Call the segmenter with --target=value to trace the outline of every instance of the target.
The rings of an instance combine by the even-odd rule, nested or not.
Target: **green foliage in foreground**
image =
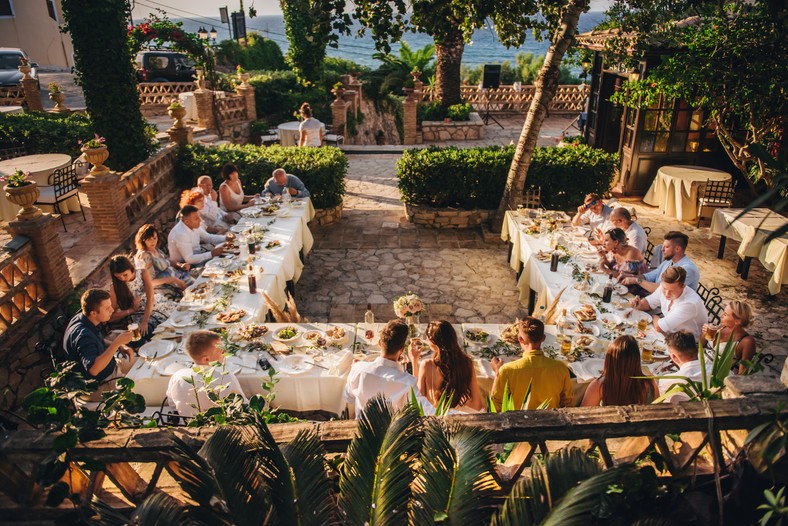
[[[0,114],[0,144],[8,144],[23,145],[29,154],[48,153],[61,153],[76,157],[80,155],[80,146],[77,142],[94,136],[93,123],[89,117],[81,114],[73,114],[66,116],[56,114],[35,112],[33,113],[7,114]]]
[[[397,163],[397,170],[402,200],[407,203],[443,207],[494,209],[498,207],[514,153],[514,146],[502,147],[493,146],[467,149],[433,147],[426,149],[408,149]],[[559,209],[569,209],[581,202],[585,194],[593,192],[604,194],[608,192],[618,165],[618,156],[584,145],[574,145],[566,147],[536,147],[528,173],[526,187],[541,186],[544,207]]]
[[[228,163],[233,163],[238,167],[245,194],[259,193],[274,170],[280,167],[301,179],[311,194],[311,198],[315,208],[331,208],[340,204],[345,191],[345,182],[348,166],[348,159],[340,149],[332,147],[308,148],[274,146],[260,147],[252,145],[240,146],[233,145],[219,148],[212,148],[194,145],[180,148],[176,166],[176,180],[182,186],[193,186],[200,175],[209,175],[213,178],[216,188],[221,183],[221,168]]]

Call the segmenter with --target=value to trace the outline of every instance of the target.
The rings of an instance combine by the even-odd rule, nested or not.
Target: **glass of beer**
[[[132,323],[128,324],[127,328],[131,333],[132,331],[132,339],[133,341],[137,341],[141,340],[141,332],[137,323]]]
[[[719,325],[706,324],[704,332],[704,338],[708,341],[713,341],[716,337],[719,330]]]
[[[571,338],[567,337],[564,337],[561,342],[561,353],[565,355],[565,356],[569,354],[571,350],[572,344]]]
[[[651,363],[653,359],[653,349],[649,346],[645,345],[642,347],[641,360],[644,363]]]
[[[637,325],[637,329],[640,331],[646,331],[648,328],[648,319],[645,317],[641,317],[638,321]]]

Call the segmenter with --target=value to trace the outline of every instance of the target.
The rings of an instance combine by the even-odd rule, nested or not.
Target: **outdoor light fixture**
[[[215,28],[215,27],[212,26],[210,33],[210,36],[212,41],[216,41],[217,37],[217,32]]]
[[[203,40],[207,40],[208,38],[208,34],[207,29],[201,26],[198,30],[198,34],[199,38]]]

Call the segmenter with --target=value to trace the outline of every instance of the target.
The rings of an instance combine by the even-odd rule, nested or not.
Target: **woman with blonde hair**
[[[431,360],[427,360],[419,366],[418,383],[418,389],[433,405],[437,405],[443,393],[450,400],[449,407],[464,410],[480,411],[483,407],[483,403],[475,372],[473,361],[460,346],[456,332],[450,323],[446,321],[434,321],[429,324],[426,331],[427,344],[434,354]]]
[[[305,102],[300,109],[300,113],[303,119],[299,126],[299,137],[298,146],[309,146],[318,147],[322,146],[323,140],[323,124],[318,120],[313,117],[313,113],[310,104]]]
[[[137,250],[134,259],[137,268],[147,271],[152,279],[152,285],[170,299],[180,299],[183,290],[195,281],[188,272],[189,265],[185,263],[182,267],[174,266],[159,248],[160,234],[153,224],[145,224],[140,227],[135,236],[134,244]]]
[[[582,406],[607,406],[641,404],[649,404],[658,396],[659,392],[656,382],[652,379],[638,378],[644,376],[641,364],[640,351],[637,340],[628,334],[614,339],[608,347],[601,376],[591,381],[582,400]]]
[[[732,337],[736,345],[734,360],[732,369],[740,374],[744,373],[747,368],[743,361],[751,361],[756,353],[756,343],[754,337],[748,333],[745,329],[750,326],[753,320],[753,314],[751,306],[745,302],[734,299],[727,304],[720,318],[720,324],[717,328],[706,323],[703,327],[701,342],[705,345],[713,345],[717,339],[722,346]]]

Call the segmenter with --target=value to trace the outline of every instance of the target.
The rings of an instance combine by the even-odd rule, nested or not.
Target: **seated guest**
[[[756,341],[745,329],[752,323],[753,317],[752,308],[745,302],[734,300],[727,304],[722,314],[719,327],[714,327],[710,325],[704,325],[701,340],[704,345],[714,345],[718,339],[722,349],[731,337],[736,344],[734,362],[731,369],[741,374],[745,373],[746,367],[742,360],[751,361],[756,353]],[[709,341],[706,340],[705,336],[709,336]]]
[[[130,323],[137,323],[143,339],[132,343],[131,347],[138,347],[150,340],[153,330],[175,310],[177,303],[155,293],[151,277],[147,269],[136,269],[130,258],[119,255],[111,258],[109,265],[112,282],[110,291],[111,303],[114,310],[108,324],[110,328],[125,330]]]
[[[140,227],[135,237],[135,246],[137,250],[134,258],[136,267],[145,270],[150,274],[154,288],[158,290],[171,299],[180,299],[183,290],[195,281],[188,272],[189,264],[178,264],[181,266],[174,266],[159,248],[160,234],[153,224],[146,224]]]
[[[244,194],[238,170],[234,164],[226,164],[222,170],[222,175],[224,180],[219,187],[220,205],[225,212],[235,212],[253,205],[252,200],[260,196],[257,194],[249,196]]]
[[[641,364],[639,344],[636,339],[628,334],[618,337],[610,343],[605,355],[605,360],[601,376],[591,381],[582,400],[582,406],[605,406],[639,404],[649,404],[659,396],[657,384],[653,379],[638,378],[644,375]]]
[[[473,361],[465,352],[459,343],[456,332],[450,323],[446,321],[433,321],[428,326],[426,332],[426,341],[433,353],[432,359],[424,362],[421,366],[421,370],[417,373],[414,361],[414,372],[418,377],[418,384],[419,390],[430,402],[433,406],[437,405],[443,394],[449,401],[449,407],[453,409],[476,411],[480,411],[484,406],[477,380]]]
[[[89,401],[101,401],[100,393],[114,388],[114,382],[109,381],[124,375],[129,371],[134,362],[134,351],[126,345],[132,341],[132,332],[126,331],[120,333],[108,344],[102,336],[103,325],[109,321],[113,313],[113,309],[109,293],[100,289],[89,289],[81,296],[81,311],[72,318],[66,328],[63,341],[63,347],[67,358],[80,364],[77,370],[87,378],[97,380],[99,384],[97,392],[89,397]],[[119,351],[126,355],[127,360],[116,360],[115,354]]]
[[[609,220],[612,209],[602,201],[602,197],[595,193],[585,195],[584,204],[579,206],[576,213],[572,219],[573,226],[587,225],[591,228],[591,232],[600,227]]]
[[[622,229],[625,233],[629,245],[634,247],[642,253],[646,251],[648,242],[648,237],[644,229],[638,223],[634,221],[630,212],[626,207],[616,207],[612,209],[610,217],[610,223],[613,227]]]
[[[214,234],[222,234],[226,233],[228,229],[221,226],[217,226],[205,220],[202,211],[205,206],[205,196],[201,191],[189,190],[182,191],[179,207],[182,208],[185,206],[190,205],[195,206],[199,211],[203,226],[207,232]]]
[[[613,228],[605,233],[603,239],[603,245],[598,250],[598,254],[600,258],[600,269],[609,274],[617,274],[636,275],[647,270],[647,266],[642,254],[639,250],[634,247],[629,245],[627,238],[624,232],[621,228]],[[613,255],[613,260],[608,260],[608,252]]]
[[[197,180],[197,186],[192,189],[201,192],[204,196],[203,208],[199,210],[201,217],[206,224],[219,228],[229,229],[233,222],[232,218],[229,214],[225,214],[218,205],[218,194],[213,188],[213,182],[209,175],[202,175]]]
[[[631,305],[638,310],[647,311],[660,307],[663,316],[661,319],[657,314],[652,315],[654,328],[659,332],[665,334],[684,330],[688,331],[697,339],[700,335],[704,324],[708,323],[708,314],[702,298],[692,289],[686,285],[686,272],[683,267],[675,266],[667,269],[662,275],[660,288],[645,298],[634,297],[631,301]]]
[[[398,362],[403,353],[408,335],[408,326],[401,320],[393,320],[388,322],[380,334],[379,341],[381,355],[372,362],[360,361],[352,365],[346,382],[345,396],[350,408],[355,411],[356,417],[362,413],[369,400],[381,394],[390,402],[395,410],[405,406],[410,399],[412,390],[421,398],[424,409],[431,410],[429,403],[418,393],[416,377],[404,371]],[[408,351],[414,369],[414,373],[418,374],[418,365],[421,349],[411,345]]]
[[[699,271],[694,263],[685,255],[689,239],[687,235],[677,231],[671,231],[665,234],[662,250],[664,260],[656,269],[637,276],[624,278],[621,282],[627,285],[638,285],[651,294],[660,286],[662,274],[669,268],[674,266],[684,268],[686,272],[686,284],[693,290],[697,290],[699,281]]]
[[[547,400],[549,408],[572,406],[574,396],[568,368],[563,362],[546,357],[541,349],[541,344],[545,339],[544,324],[539,320],[530,316],[518,321],[518,341],[523,352],[523,357],[515,361],[504,364],[500,358],[493,358],[490,363],[496,375],[491,395],[493,403],[500,412],[504,394],[507,384],[516,409],[534,409]],[[529,383],[531,387],[530,399],[527,406],[523,407]]]
[[[200,330],[190,333],[186,341],[186,351],[194,362],[194,367],[186,367],[176,372],[170,379],[166,393],[170,407],[175,410],[182,416],[189,418],[200,412],[204,412],[216,404],[209,398],[208,392],[212,391],[222,398],[226,398],[233,392],[244,399],[244,394],[240,385],[234,374],[224,369],[224,351],[220,346],[221,338],[219,334],[205,330]],[[212,376],[212,381],[206,386],[205,381],[208,376]],[[218,363],[213,371],[210,370],[211,364]]]
[[[698,348],[696,340],[692,333],[685,330],[667,334],[665,339],[671,360],[678,366],[678,370],[669,376],[682,376],[698,382],[702,381],[702,372],[698,355]],[[675,384],[687,382],[673,378],[661,378],[658,383],[660,395],[665,395],[670,388]],[[690,397],[681,392],[675,394],[663,401],[670,402],[686,400]],[[706,360],[706,378],[710,377],[712,366],[711,360]]]
[[[291,197],[309,197],[310,193],[305,187],[302,181],[294,175],[288,174],[281,167],[273,171],[272,177],[266,181],[263,193],[267,193],[273,196],[280,196],[286,187]]]
[[[180,210],[180,221],[173,227],[168,236],[168,248],[171,260],[175,263],[187,263],[191,265],[198,265],[214,257],[222,254],[224,249],[222,243],[226,240],[233,239],[234,235],[230,232],[225,236],[210,234],[201,227],[201,220],[198,209],[190,204]],[[208,251],[202,247],[202,243],[216,246]]]

